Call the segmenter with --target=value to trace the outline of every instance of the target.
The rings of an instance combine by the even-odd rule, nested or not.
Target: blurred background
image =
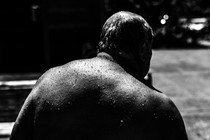
[[[150,72],[152,76],[152,81],[155,86],[166,94],[173,100],[180,110],[184,118],[186,127],[190,140],[210,140],[210,90],[209,86],[210,82],[210,7],[207,0],[90,0],[27,0],[13,1],[0,1],[0,102],[0,139],[8,139],[14,121],[25,99],[39,76],[52,67],[64,64],[72,60],[93,57],[95,54],[95,47],[99,41],[100,31],[104,22],[109,16],[118,11],[123,10],[134,12],[141,15],[147,20],[154,30],[153,55]]]

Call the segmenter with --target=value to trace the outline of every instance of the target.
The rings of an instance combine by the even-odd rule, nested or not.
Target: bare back
[[[187,139],[182,119],[178,111],[172,102],[166,96],[151,89],[127,73],[117,64],[108,60],[96,57],[92,59],[74,61],[60,67],[54,68],[50,70],[41,77],[27,99],[17,120],[16,126],[13,133],[12,138],[18,137],[21,125],[31,125],[33,130],[28,129],[25,138],[44,139],[74,139],[101,139],[116,140],[114,139],[128,140],[132,139],[147,140],[158,139],[162,140],[167,139],[177,139],[176,135],[182,135],[183,140]]]

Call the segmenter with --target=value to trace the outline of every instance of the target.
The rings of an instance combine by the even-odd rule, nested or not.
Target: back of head
[[[135,52],[137,47],[142,46],[145,44],[149,47],[151,46],[153,35],[152,29],[151,28],[144,18],[137,14],[125,11],[121,11],[116,13],[109,18],[107,20],[103,26],[98,47],[98,52],[107,52],[107,53],[115,51],[119,51],[119,50],[127,52],[129,49],[129,51],[133,51]]]

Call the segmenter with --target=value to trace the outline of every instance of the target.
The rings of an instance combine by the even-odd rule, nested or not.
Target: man
[[[79,140],[86,139],[109,140],[178,140],[188,140],[186,133],[182,117],[173,102],[167,97],[154,88],[145,84],[143,79],[149,69],[151,54],[152,30],[148,24],[141,16],[129,12],[121,11],[110,17],[105,23],[102,29],[101,38],[98,47],[98,52],[96,57],[90,59],[76,60],[62,66],[56,67],[51,69],[41,76],[33,89],[27,98],[18,116],[11,135],[11,140],[53,140],[64,139]]]

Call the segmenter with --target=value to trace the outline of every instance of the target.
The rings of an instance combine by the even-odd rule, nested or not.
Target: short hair
[[[109,18],[107,20],[103,26],[102,29],[100,37],[100,41],[97,47],[97,51],[100,52],[104,52],[117,51],[121,50],[126,51],[130,50],[135,51],[139,46],[139,44],[143,45],[145,43],[150,46],[152,42],[153,38],[153,33],[152,29],[145,19],[141,16],[131,12],[125,11],[121,11],[114,14]]]

